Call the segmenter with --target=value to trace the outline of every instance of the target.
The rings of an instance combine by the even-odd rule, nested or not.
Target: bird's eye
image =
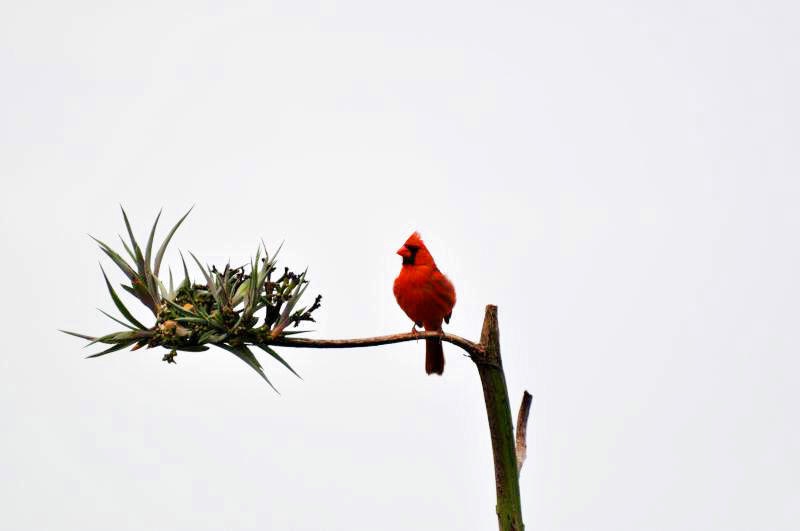
[[[419,247],[415,245],[405,245],[406,248],[413,253],[419,250]]]

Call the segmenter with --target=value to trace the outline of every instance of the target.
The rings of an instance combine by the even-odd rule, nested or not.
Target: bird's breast
[[[413,322],[422,322],[426,328],[439,329],[444,317],[450,313],[454,300],[451,302],[448,298],[437,292],[437,285],[433,280],[435,273],[444,278],[435,268],[419,266],[413,267],[402,267],[400,274],[394,282],[394,294],[399,305]]]

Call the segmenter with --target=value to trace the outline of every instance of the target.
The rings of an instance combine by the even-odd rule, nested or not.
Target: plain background
[[[527,388],[534,396],[527,461],[521,479],[525,524],[539,530],[789,530],[800,520],[798,346],[800,43],[797,2],[685,2],[252,2],[4,2],[0,8],[0,222],[2,355],[0,359],[0,527],[13,530],[274,529],[486,530],[495,528],[493,469],[481,390],[475,369],[453,346],[447,346],[444,378],[425,376],[422,343],[347,351],[282,351],[305,380],[264,359],[279,396],[242,363],[223,351],[181,355],[168,367],[156,351],[123,352],[88,361],[81,341],[55,332],[60,328],[100,334],[117,328],[94,309],[113,310],[96,263],[104,260],[87,233],[117,245],[123,203],[142,239],[160,207],[165,208],[161,232],[193,204],[197,206],[173,241],[167,262],[179,268],[178,249],[191,250],[211,263],[244,262],[263,238],[271,249],[285,240],[280,263],[309,270],[312,292],[325,296],[313,337],[357,337],[405,331],[411,326],[390,292],[401,262],[394,252],[416,228],[459,291],[450,331],[477,340],[486,303],[499,305],[503,354],[513,404]]]

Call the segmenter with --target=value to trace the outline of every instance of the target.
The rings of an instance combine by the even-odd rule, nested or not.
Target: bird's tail
[[[443,351],[442,342],[440,338],[430,338],[426,340],[426,361],[425,365],[426,373],[430,375],[434,373],[440,375],[443,373],[445,363]]]

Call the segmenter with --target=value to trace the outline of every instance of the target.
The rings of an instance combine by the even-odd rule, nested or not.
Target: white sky
[[[425,376],[423,343],[347,351],[282,351],[304,378],[303,382],[262,357],[281,397],[229,353],[179,354],[177,367],[160,362],[163,352],[138,350],[85,361],[81,341],[56,333],[57,327],[100,334],[117,328],[93,308],[112,309],[97,264],[101,254],[85,233],[113,242],[123,228],[117,204],[125,204],[142,238],[160,206],[167,226],[196,204],[167,257],[174,268],[181,248],[217,263],[249,257],[262,237],[272,247],[285,240],[281,264],[310,268],[311,291],[325,295],[314,337],[360,337],[410,329],[390,290],[401,263],[394,251],[417,228],[459,293],[449,331],[477,340],[485,303],[499,305],[504,360],[513,404],[527,388],[534,396],[527,461],[521,479],[525,522],[536,530],[789,530],[800,520],[800,450],[798,370],[800,102],[800,10],[795,2],[255,2],[231,7],[219,2],[9,2],[0,5],[0,143],[3,354],[0,358],[0,528],[17,530],[266,529],[485,530],[495,527],[493,468],[479,380],[472,364],[449,345],[444,378]]]

